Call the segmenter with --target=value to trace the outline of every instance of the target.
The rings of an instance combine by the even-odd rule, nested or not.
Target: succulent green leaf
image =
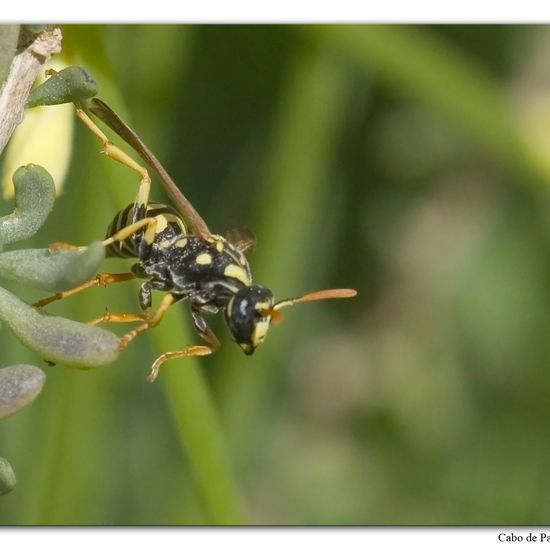
[[[58,292],[78,285],[94,276],[97,272],[105,256],[104,248],[99,240],[89,246],[82,252],[67,250],[50,251],[50,249],[38,249],[16,250],[0,253],[0,277],[17,281],[25,285],[51,292]]]
[[[6,417],[18,411],[31,403],[41,391],[45,381],[45,374],[40,368],[30,365],[25,365],[21,364],[2,368],[0,370],[0,418]]]
[[[116,335],[102,328],[46,314],[27,304],[5,289],[0,287],[0,317],[22,343],[46,360],[73,368],[88,369],[105,365],[111,363],[117,358],[119,351],[119,340]]]
[[[4,458],[0,457],[0,495],[6,494],[12,491],[16,484],[16,477],[12,467],[8,461]]]
[[[27,100],[26,107],[30,108],[42,105],[55,105],[82,101],[96,95],[98,91],[98,87],[96,81],[82,67],[71,66],[54,74],[42,84],[31,91]]]
[[[43,167],[33,164],[28,164],[17,169],[12,176],[15,189],[15,197],[16,207],[12,214],[0,218],[0,244],[6,244],[23,240],[32,236],[41,227],[51,211],[55,200],[55,188],[53,180],[49,173]]]

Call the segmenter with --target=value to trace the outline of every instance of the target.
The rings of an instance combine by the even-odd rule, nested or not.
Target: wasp
[[[137,335],[159,324],[167,309],[183,300],[188,302],[194,327],[206,345],[191,345],[182,350],[163,353],[152,365],[148,380],[154,381],[161,365],[167,360],[185,356],[199,356],[211,354],[220,347],[220,342],[207,324],[204,315],[222,312],[233,338],[246,355],[251,355],[264,340],[272,321],[280,321],[280,310],[297,303],[327,299],[354,297],[357,291],[350,289],[329,289],[276,301],[268,288],[253,283],[251,270],[245,253],[253,247],[255,242],[253,234],[247,230],[232,228],[225,237],[211,232],[206,223],[176,185],[159,161],[136,133],[105,103],[96,98],[91,101],[89,110],[131,146],[156,174],[176,207],[150,201],[151,179],[147,169],[135,161],[110,141],[79,104],[75,104],[78,117],[102,143],[102,153],[136,171],[141,178],[135,201],[117,213],[109,226],[103,243],[107,256],[129,258],[136,260],[129,273],[99,273],[94,279],[35,303],[39,308],[54,300],[61,299],[94,285],[105,285],[137,278],[144,280],[139,291],[139,304],[143,314],[107,313],[92,323],[142,321],[135,328],[120,338],[120,349],[124,349]],[[153,310],[152,290],[165,292],[159,305]]]

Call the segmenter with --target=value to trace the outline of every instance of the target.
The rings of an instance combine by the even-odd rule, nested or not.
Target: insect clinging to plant
[[[102,143],[102,153],[138,172],[141,178],[135,201],[117,213],[109,226],[103,243],[107,256],[137,259],[128,273],[101,273],[83,284],[40,301],[36,305],[40,307],[94,285],[104,285],[136,278],[144,279],[139,292],[141,314],[107,313],[93,322],[117,322],[142,321],[136,327],[120,338],[120,349],[124,348],[139,334],[157,325],[167,310],[174,304],[185,300],[189,303],[194,327],[206,345],[191,345],[182,350],[164,353],[153,362],[148,380],[156,379],[160,366],[167,360],[184,356],[209,355],[219,348],[220,342],[205,321],[204,315],[222,312],[233,338],[246,355],[250,355],[264,341],[271,323],[280,319],[282,309],[297,303],[335,298],[355,297],[357,291],[350,289],[327,289],[277,301],[268,288],[253,283],[250,267],[245,254],[254,244],[253,234],[233,228],[225,237],[211,233],[206,223],[178,188],[161,164],[140,138],[113,110],[100,100],[92,99],[90,110],[133,148],[156,174],[176,207],[149,201],[151,182],[148,171],[111,142],[81,107],[76,103],[76,114],[80,119]],[[163,291],[165,295],[156,309],[152,308],[152,290]]]

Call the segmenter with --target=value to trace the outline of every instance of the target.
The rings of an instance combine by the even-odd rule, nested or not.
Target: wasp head
[[[231,299],[226,310],[226,320],[234,339],[248,356],[252,354],[257,346],[263,342],[267,333],[272,318],[274,301],[273,296],[270,290],[260,286],[248,286],[238,291]]]

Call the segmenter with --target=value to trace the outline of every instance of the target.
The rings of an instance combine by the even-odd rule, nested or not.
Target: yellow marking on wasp
[[[156,216],[157,223],[155,231],[157,234],[160,233],[165,230],[168,225],[168,221],[164,215],[158,215],[160,216]]]
[[[187,238],[183,238],[176,241],[174,246],[178,247],[179,248],[185,248],[183,247],[187,246]]]
[[[270,325],[270,318],[262,318],[261,320],[257,321],[254,327],[251,337],[251,342],[254,348],[256,347],[264,341],[266,335]]]
[[[243,268],[239,266],[234,264],[229,264],[224,270],[224,276],[235,278],[241,282],[246,286],[250,286],[250,281],[246,272]]]
[[[246,258],[245,258],[244,254],[241,253],[239,257],[239,261],[241,265],[245,266],[247,262]]]
[[[144,238],[147,244],[151,245],[154,243],[155,239],[157,224],[158,223],[157,218],[152,218],[147,225],[146,230],[145,228]]]
[[[169,212],[162,215],[166,218],[166,219],[168,223],[171,223],[176,225],[180,228],[182,233],[186,233],[187,229],[182,219],[176,215]]]
[[[261,311],[269,309],[272,307],[273,307],[273,303],[271,301],[267,301],[267,300],[263,302],[257,302],[254,307],[256,311]]]
[[[224,245],[222,241],[217,241],[216,244],[216,248],[218,252],[222,252],[224,249]]]
[[[195,260],[197,264],[203,265],[207,265],[211,263],[212,261],[212,256],[208,253],[203,253],[199,255],[198,255]]]
[[[146,206],[147,204],[150,191],[151,182],[149,177],[145,178],[142,173],[142,180],[138,191],[137,202],[139,206]]]
[[[234,299],[234,297],[232,297],[229,302],[228,302],[226,311],[228,319],[229,317],[230,319],[232,312],[233,305]]]

